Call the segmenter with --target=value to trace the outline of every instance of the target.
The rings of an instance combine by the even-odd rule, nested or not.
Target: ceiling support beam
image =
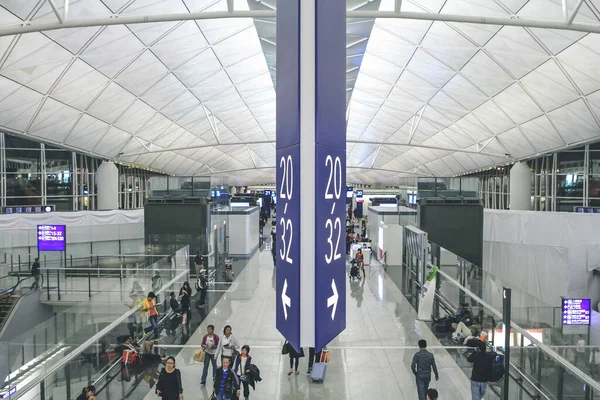
[[[427,106],[427,102],[421,109],[418,113],[418,117],[416,113],[413,117],[408,143],[410,145],[418,127],[421,121],[421,119],[425,110]]]
[[[227,0],[227,7],[228,13],[233,13],[234,11],[234,0]]]
[[[54,1],[55,0],[47,0],[51,7],[58,20],[60,25],[64,24],[63,23],[63,18],[60,13]]]
[[[585,0],[579,0],[576,5],[571,14],[568,18],[568,25],[570,25],[573,23],[574,19],[579,11],[584,1]]]
[[[395,0],[394,12],[397,14],[400,14],[401,10],[402,0]]]
[[[433,146],[411,143],[413,144],[382,141],[347,140],[347,144],[359,144],[385,146],[393,146],[415,148],[421,148],[440,151],[484,155],[499,158],[504,158],[508,161],[515,161],[507,154],[491,153],[479,151],[456,148]],[[221,143],[215,144],[207,144],[183,147],[179,148],[168,148],[144,152],[125,154],[121,157],[128,157],[154,153],[158,153],[170,151],[180,151],[192,149],[231,146],[245,146],[259,144],[274,144],[275,140],[262,140],[264,141],[244,142]]]
[[[505,158],[507,159],[507,161],[513,160],[508,154],[490,153],[456,148],[444,147],[432,146],[420,144],[415,144],[388,142],[360,141],[362,140],[347,140],[347,143],[352,144],[384,145],[391,146],[405,147],[414,148],[422,148],[432,150],[436,150],[440,151],[473,154],[488,155],[486,156]]]
[[[172,13],[153,15],[115,15],[108,17],[91,17],[71,18],[67,21],[60,17],[63,23],[35,21],[29,21],[0,29],[0,36],[5,36],[69,28],[79,28],[99,26],[121,25],[196,20],[235,18],[253,18],[258,19],[275,18],[277,13],[273,10],[252,10],[248,11],[235,10],[231,11],[181,13]],[[600,25],[588,23],[569,23],[569,19],[559,20],[549,20],[520,18],[516,17],[478,16],[416,12],[377,11],[358,10],[354,11],[347,11],[347,18],[369,19],[384,18],[389,18],[462,23],[539,28],[576,31],[590,33],[600,33]]]
[[[446,14],[418,12],[403,12],[397,13],[394,11],[369,11],[360,10],[347,12],[347,18],[362,18],[366,19],[375,18],[393,18],[432,21],[479,24],[486,25],[498,25],[565,30],[570,30],[583,32],[600,33],[600,26],[589,23],[585,23],[569,24],[567,19],[561,20],[539,19],[533,19],[513,17],[483,16],[475,16],[451,14]]]
[[[66,21],[68,19],[69,1],[70,0],[64,0],[63,16],[63,20]]]
[[[567,21],[569,20],[568,7],[568,0],[562,0],[562,8],[564,20]]]
[[[253,164],[255,169],[257,166],[254,155],[252,151],[248,145],[246,145],[246,148]]]

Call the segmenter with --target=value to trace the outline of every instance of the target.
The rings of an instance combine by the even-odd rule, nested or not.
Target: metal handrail
[[[511,328],[520,333],[547,355],[560,365],[582,381],[590,387],[596,392],[600,393],[600,383],[596,382],[593,378],[589,376],[555,352],[548,346],[544,344],[531,335],[518,325],[511,320]],[[473,299],[477,301],[500,319],[502,319],[502,313],[494,308],[468,289],[461,285],[449,275],[444,272],[440,269],[438,269],[438,274],[442,275],[445,279],[467,294]],[[428,262],[428,266],[433,267],[433,264]]]
[[[46,369],[44,374],[30,382],[13,395],[13,400],[18,399],[36,387],[49,376],[58,370],[63,367],[99,339],[114,329],[128,318],[135,313],[140,311],[142,304],[138,304],[137,306],[133,307],[103,329],[83,343],[55,364]],[[159,294],[166,290],[166,288],[176,283],[182,278],[187,275],[189,271],[186,270],[181,272],[159,290],[155,294]]]

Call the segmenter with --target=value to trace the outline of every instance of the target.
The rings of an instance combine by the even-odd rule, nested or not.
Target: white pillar
[[[510,210],[531,210],[531,172],[527,164],[522,162],[517,162],[512,167],[510,171]]]
[[[109,210],[118,209],[118,169],[114,163],[109,161],[104,161],[98,168],[96,175],[97,197],[97,210]]]

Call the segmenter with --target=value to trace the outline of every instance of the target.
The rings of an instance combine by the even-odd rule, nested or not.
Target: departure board
[[[591,303],[590,299],[563,299],[562,312],[562,321],[563,325],[590,325],[591,307]]]
[[[37,225],[37,235],[38,251],[65,251],[66,247],[66,225]]]

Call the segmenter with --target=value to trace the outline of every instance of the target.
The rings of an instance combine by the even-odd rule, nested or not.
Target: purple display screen
[[[590,299],[563,299],[562,314],[562,321],[563,325],[590,325],[591,311],[591,303]]]
[[[38,251],[66,251],[66,229],[65,225],[37,225],[37,235]]]

